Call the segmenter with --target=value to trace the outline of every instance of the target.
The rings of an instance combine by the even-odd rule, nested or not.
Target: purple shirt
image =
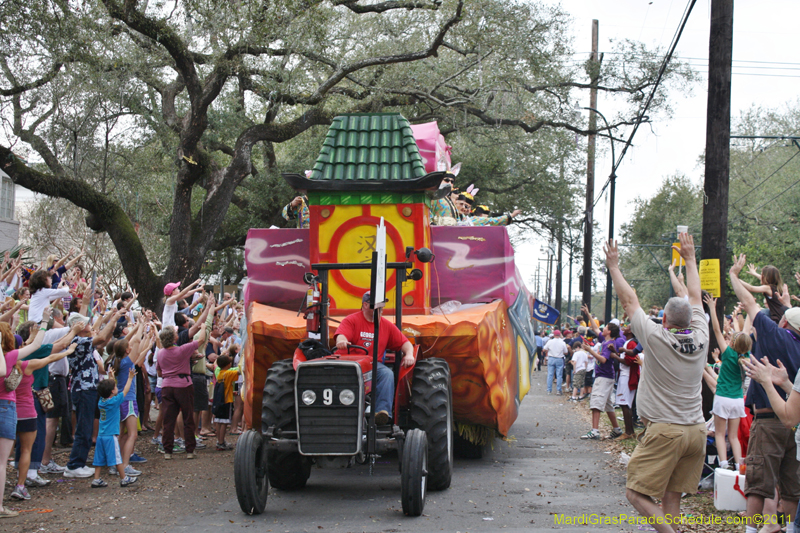
[[[163,381],[162,387],[184,388],[192,385],[191,372],[191,364],[190,359],[199,346],[197,340],[180,346],[174,346],[170,348],[159,350],[157,357],[157,368],[161,369]]]
[[[602,332],[597,339],[602,340],[602,348],[600,353],[606,360],[606,362],[601,364],[597,360],[595,370],[595,379],[599,377],[603,377],[611,379],[615,379],[615,373],[613,361],[611,357],[611,352],[610,345],[614,345],[617,349],[617,353],[626,341],[625,337],[621,336],[615,339],[603,340]]]

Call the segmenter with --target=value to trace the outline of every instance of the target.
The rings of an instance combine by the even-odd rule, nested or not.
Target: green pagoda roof
[[[437,171],[427,175],[409,123],[400,113],[382,113],[378,114],[348,114],[335,117],[328,131],[319,156],[308,178],[297,174],[284,174],[284,178],[296,189],[309,190],[420,190],[438,187],[443,173]]]

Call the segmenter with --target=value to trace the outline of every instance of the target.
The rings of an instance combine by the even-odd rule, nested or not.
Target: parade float
[[[446,146],[437,129],[417,127],[417,139],[405,117],[394,113],[342,115],[333,120],[314,168],[308,173],[283,175],[291,186],[308,197],[309,229],[250,229],[246,243],[247,284],[245,290],[247,340],[244,344],[244,414],[247,426],[275,440],[275,426],[267,414],[265,389],[271,367],[289,365],[302,341],[317,335],[326,346],[332,346],[336,323],[346,315],[360,311],[363,293],[371,288],[371,265],[376,251],[378,225],[385,224],[386,300],[384,317],[394,321],[415,346],[417,361],[446,361],[451,381],[453,429],[462,448],[473,454],[495,437],[508,437],[530,383],[531,362],[536,352],[531,316],[532,299],[515,267],[513,250],[506,227],[431,226],[431,193],[439,188],[446,171],[437,170],[437,156]],[[411,382],[399,376],[395,424],[409,422],[400,411],[412,395]],[[311,299],[315,291],[322,302]]]

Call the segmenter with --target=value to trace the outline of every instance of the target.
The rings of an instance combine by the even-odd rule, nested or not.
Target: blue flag
[[[534,302],[532,315],[534,319],[549,325],[556,325],[558,321],[560,314],[556,309],[536,299]]]

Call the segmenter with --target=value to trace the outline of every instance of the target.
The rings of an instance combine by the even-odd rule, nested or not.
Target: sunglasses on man
[[[443,181],[449,183],[453,183],[455,182],[454,178],[444,178]]]

